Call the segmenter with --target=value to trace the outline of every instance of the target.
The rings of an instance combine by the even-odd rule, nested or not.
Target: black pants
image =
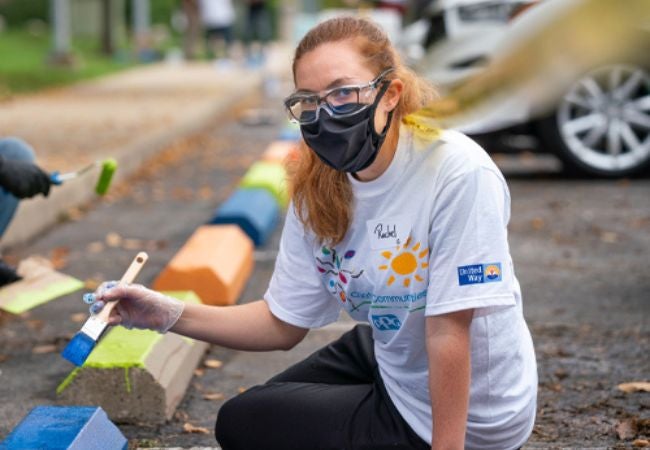
[[[224,450],[340,450],[427,449],[431,447],[417,436],[403,419],[391,401],[380,378],[374,353],[370,327],[364,325],[356,327],[331,344],[325,347],[261,385],[253,387],[225,403],[219,412],[215,430],[217,440]]]

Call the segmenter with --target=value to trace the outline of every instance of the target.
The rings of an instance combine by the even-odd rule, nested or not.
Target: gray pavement
[[[179,63],[161,63],[141,67],[69,87],[56,89],[16,98],[3,103],[0,109],[0,136],[18,136],[35,148],[38,163],[46,170],[64,172],[80,169],[90,163],[112,157],[119,161],[115,181],[124,180],[145,161],[178,138],[192,134],[204,128],[218,116],[269,81],[287,77],[290,60],[290,47],[277,43],[270,49],[266,64],[262,67],[252,69],[242,65],[219,67],[209,62]],[[39,197],[22,202],[16,217],[0,243],[1,248],[26,242],[54,224],[70,209],[97,200],[93,190],[100,170],[94,170],[53,189],[48,199]]]
[[[650,394],[642,392],[626,394],[617,389],[618,383],[647,380],[650,366],[646,351],[650,342],[647,257],[650,251],[650,180],[600,181],[565,178],[550,157],[495,157],[508,179],[513,199],[510,238],[513,257],[524,295],[524,309],[536,346],[540,377],[538,420],[533,434],[525,448],[629,448],[635,439],[648,439]],[[215,207],[229,196],[246,170],[276,136],[283,123],[279,97],[264,97],[261,90],[224,114],[209,121],[203,129],[164,148],[140,170],[116,186],[109,200],[93,203],[25,244],[12,247],[7,256],[16,259],[37,253],[50,255],[55,248],[65,264],[64,271],[87,281],[89,287],[100,280],[117,278],[136,250],[145,248],[151,257],[139,280],[149,284],[195,229],[207,221]],[[80,326],[77,315],[86,311],[78,293],[58,299],[21,316],[0,315],[0,440],[33,406],[56,403],[54,390],[72,367],[57,354]],[[303,343],[290,352],[245,353],[212,346],[205,358],[223,361],[221,369],[199,368],[174,418],[164,425],[118,425],[134,448],[216,448],[212,428],[222,401],[267,378],[350,328],[351,321],[343,319],[332,326],[310,333]],[[261,297],[272,271],[279,235],[279,229],[268,244],[255,253],[256,267],[241,302]],[[258,125],[250,125],[250,107],[272,112]],[[207,434],[183,432],[185,423],[207,430]],[[635,430],[620,438],[621,423]]]

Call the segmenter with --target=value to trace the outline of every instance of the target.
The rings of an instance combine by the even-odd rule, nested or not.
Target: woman
[[[252,388],[222,405],[216,425],[216,438],[224,449],[450,449],[475,448],[500,450],[521,447],[532,430],[535,412],[537,376],[532,341],[523,317],[520,292],[509,253],[506,228],[509,217],[509,194],[502,175],[483,150],[471,140],[456,132],[442,132],[438,138],[423,143],[410,115],[431,99],[431,89],[402,65],[386,36],[368,21],[352,18],[337,18],[318,25],[303,38],[296,51],[293,69],[296,90],[285,102],[292,119],[299,122],[307,149],[292,174],[292,196],[273,276],[263,300],[227,308],[187,305],[140,286],[103,288],[96,294],[101,302],[122,298],[114,323],[174,332],[237,349],[252,350],[290,349],[302,340],[309,330],[336,321],[342,308],[362,324],[320,351],[263,384]]]

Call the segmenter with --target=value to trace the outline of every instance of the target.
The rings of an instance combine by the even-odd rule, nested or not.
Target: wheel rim
[[[576,82],[562,99],[558,108],[557,119],[561,136],[571,154],[584,165],[605,172],[619,172],[634,169],[650,158],[650,75],[643,68],[627,65],[614,65],[601,68],[591,72]]]

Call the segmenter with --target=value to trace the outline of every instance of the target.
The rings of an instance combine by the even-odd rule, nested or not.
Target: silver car
[[[621,53],[609,60],[599,62],[596,66],[583,67],[562,84],[550,79],[547,87],[540,89],[553,102],[540,107],[540,96],[512,95],[497,108],[473,118],[459,127],[480,141],[490,150],[516,150],[523,142],[524,148],[556,153],[568,170],[604,177],[623,177],[646,171],[650,165],[650,42],[650,24],[644,22],[639,31],[640,38],[634,54]],[[551,6],[569,0],[547,0],[540,2],[513,0],[434,0],[421,7],[418,20],[406,27],[401,44],[403,51],[417,70],[438,85],[443,92],[451,90],[486,68],[508,44],[518,39],[523,29],[534,25]],[[607,23],[590,23],[598,33],[608,33]],[[536,82],[539,87],[546,81],[541,77]],[[625,2],[616,2],[622,9]],[[558,55],[564,49],[557,48]]]

